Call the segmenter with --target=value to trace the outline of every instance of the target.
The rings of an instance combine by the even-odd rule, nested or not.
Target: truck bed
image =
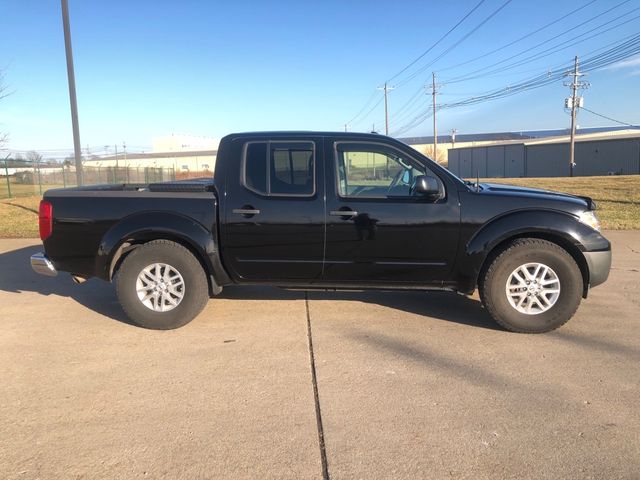
[[[89,277],[94,276],[107,279],[110,272],[104,263],[110,260],[103,256],[114,247],[108,242],[140,241],[162,228],[173,230],[177,239],[185,229],[193,228],[202,232],[202,237],[211,238],[216,237],[217,205],[216,187],[212,178],[145,184],[131,184],[97,185],[63,189],[56,189],[45,191],[44,200],[51,203],[53,210],[53,234],[43,242],[57,269]]]

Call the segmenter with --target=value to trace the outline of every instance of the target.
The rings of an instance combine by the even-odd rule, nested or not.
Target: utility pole
[[[114,179],[114,183],[117,183],[118,181],[118,166],[119,168],[118,161],[118,148],[117,144],[114,144],[115,152],[115,160]]]
[[[570,145],[569,168],[569,176],[573,177],[575,162],[575,139],[576,121],[577,109],[583,105],[583,98],[578,96],[578,89],[588,88],[588,83],[579,80],[584,74],[579,72],[579,61],[578,56],[575,56],[573,72],[567,71],[564,76],[571,76],[573,80],[569,83],[565,82],[564,85],[570,87],[571,91],[571,96],[565,100],[565,108],[571,108],[571,122]]]
[[[434,156],[433,160],[437,163],[437,133],[436,110],[436,83],[435,72],[432,72],[432,92],[433,114],[433,127],[434,149]]]
[[[348,130],[348,125],[346,124],[344,124],[344,131],[347,132]]]
[[[126,183],[129,183],[129,171],[127,163],[127,159],[126,144],[124,140],[122,145],[123,147],[124,156],[124,160],[126,173]]]
[[[387,135],[388,137],[389,131],[389,127],[388,106],[388,89],[387,84],[385,81],[384,90],[384,96],[385,118],[385,135]]]
[[[384,98],[385,120],[385,135],[389,136],[389,127],[388,104],[388,93],[389,91],[394,89],[394,87],[389,87],[386,81],[383,87],[378,87],[379,90],[383,90],[384,92]]]
[[[68,0],[61,0],[62,14],[65,45],[69,91],[74,147],[77,183],[79,186],[83,184],[83,172],[81,154],[78,113],[76,94],[75,78],[72,51],[68,4]]]
[[[455,140],[457,132],[457,128],[456,130],[455,128],[451,130],[452,148],[455,148]]]

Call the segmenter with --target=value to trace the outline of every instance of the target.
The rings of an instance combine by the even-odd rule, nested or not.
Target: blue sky
[[[299,1],[287,2],[111,0],[107,2],[69,0],[82,145],[93,147],[126,141],[132,148],[150,146],[154,137],[174,133],[219,137],[234,131],[283,129],[340,130],[372,97],[372,107],[382,94],[376,89],[419,56],[476,5],[479,1]],[[425,71],[406,83],[405,78],[460,40],[506,1],[485,0],[459,27],[413,67],[389,83],[401,86],[389,93],[391,132],[403,132],[402,136],[432,135],[431,118],[407,129],[414,117],[427,110],[429,98],[421,90],[435,71],[441,84],[438,101],[445,103],[504,86],[538,74],[609,44],[640,31],[640,0],[594,0],[536,1],[512,0],[491,19]],[[55,0],[3,0],[0,24],[0,64],[10,96],[0,101],[0,130],[9,133],[9,149],[71,149],[72,142],[60,2]],[[569,90],[561,82],[500,100],[438,112],[439,133],[455,128],[461,133],[561,128],[569,125],[569,117],[562,107]],[[640,123],[640,55],[587,76],[592,86],[584,93],[586,107],[610,117],[635,124]],[[517,54],[514,61],[594,29],[591,35],[626,21],[624,25],[535,61],[474,80],[449,85],[448,80]],[[500,47],[584,5],[588,5],[566,19],[492,55],[454,69],[450,67]],[[384,111],[381,103],[366,116],[361,114],[349,128],[356,131],[384,130]],[[599,126],[613,123],[581,110],[578,123],[582,126]],[[590,22],[544,45],[534,46],[592,18]]]

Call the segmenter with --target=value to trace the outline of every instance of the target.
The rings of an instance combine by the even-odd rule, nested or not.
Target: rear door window
[[[315,194],[315,150],[313,142],[302,141],[282,142],[250,142],[246,144],[243,157],[242,176],[242,184],[248,189],[261,195],[270,196],[311,196]]]

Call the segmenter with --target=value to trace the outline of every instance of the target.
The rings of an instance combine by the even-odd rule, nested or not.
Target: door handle
[[[349,217],[353,217],[358,215],[358,211],[346,210],[337,210],[335,211],[330,211],[330,215],[334,216]]]
[[[233,209],[231,213],[243,215],[244,216],[251,216],[255,215],[260,214],[260,210],[249,207],[246,208],[242,207],[244,208]]]

